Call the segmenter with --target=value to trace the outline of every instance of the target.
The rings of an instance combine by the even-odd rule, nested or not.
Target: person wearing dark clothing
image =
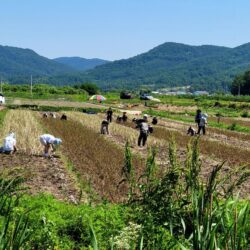
[[[111,108],[109,108],[107,112],[107,121],[111,123],[112,122],[112,118],[113,112]]]
[[[60,119],[63,120],[67,120],[67,115],[65,114],[63,114]]]
[[[128,118],[125,111],[124,113],[123,111],[122,121],[125,122],[126,122]]]
[[[152,122],[153,125],[156,125],[158,123],[158,119],[155,117],[153,117]]]
[[[195,136],[196,132],[194,128],[190,126],[187,131],[187,135],[194,136]]]
[[[202,114],[200,109],[199,108],[196,112],[195,118],[195,122],[197,125],[198,128],[199,126]]]
[[[107,120],[103,120],[101,124],[101,134],[109,134],[109,128],[108,130],[109,122]]]
[[[140,147],[142,143],[142,146],[145,146],[149,132],[149,127],[147,122],[145,118],[139,125],[138,123],[138,128],[140,129],[140,133],[138,139],[138,146]]]
[[[208,116],[207,114],[203,114],[201,117],[200,122],[198,127],[198,131],[197,133],[199,136],[201,129],[204,136],[206,133],[207,118]]]
[[[120,123],[122,120],[122,116],[117,116],[117,117],[116,121]]]

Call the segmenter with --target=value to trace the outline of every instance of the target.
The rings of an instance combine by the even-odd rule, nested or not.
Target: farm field
[[[61,185],[61,182],[68,182],[71,190],[74,185],[72,177],[68,176],[65,164],[60,158],[55,158],[47,161],[41,157],[42,148],[38,139],[41,134],[46,131],[62,139],[63,143],[60,153],[62,157],[66,157],[77,173],[85,189],[92,189],[91,192],[96,195],[97,199],[105,198],[113,202],[125,200],[128,189],[127,184],[118,185],[123,179],[122,169],[124,160],[124,146],[127,140],[131,146],[132,153],[137,157],[134,158],[138,177],[142,174],[144,170],[145,161],[150,147],[156,147],[158,152],[156,159],[158,165],[163,173],[168,163],[168,145],[174,135],[178,148],[178,153],[181,160],[184,161],[186,148],[190,138],[186,133],[186,129],[190,123],[180,122],[167,119],[161,118],[158,125],[154,127],[154,133],[149,136],[147,148],[138,148],[137,143],[138,133],[133,123],[129,121],[125,124],[111,123],[110,128],[110,135],[104,136],[99,134],[100,124],[105,115],[104,114],[94,115],[90,115],[79,112],[65,112],[70,120],[61,122],[59,119],[43,119],[40,113],[22,110],[10,110],[6,114],[1,135],[1,140],[11,130],[16,131],[16,134],[20,151],[15,155],[16,159],[15,166],[23,166],[29,162],[34,165],[43,166],[43,161],[45,169],[51,169],[48,174],[59,166],[61,171],[53,177],[56,189],[67,189],[68,185],[66,184]],[[204,181],[214,165],[225,162],[225,171],[243,165],[248,165],[250,161],[249,155],[249,135],[232,131],[227,131],[215,128],[208,128],[208,132],[206,136],[201,136],[200,145],[201,155],[203,163],[202,173]],[[241,187],[241,197],[249,197],[250,189],[250,185],[248,181]],[[38,173],[44,171],[45,177],[40,177],[47,181],[46,175],[47,171],[37,168],[33,168],[38,170]],[[9,156],[5,156],[3,160],[3,167],[7,164]],[[67,196],[76,199],[80,196],[76,194]],[[41,183],[42,188],[52,189]],[[26,172],[35,172],[28,169],[30,168],[25,168]],[[34,183],[39,187],[37,180],[34,178]],[[61,116],[58,112],[57,117]]]
[[[184,174],[192,164],[189,159],[201,165],[199,177],[203,184],[209,185],[212,172],[224,162],[224,165],[217,176],[223,181],[223,186],[217,184],[221,195],[235,183],[240,183],[235,186],[234,194],[239,194],[240,202],[248,204],[250,189],[249,179],[242,183],[248,175],[242,177],[243,171],[249,171],[250,155],[249,133],[244,133],[216,127],[208,127],[207,134],[199,139],[200,158],[195,161],[195,155],[190,156],[187,146],[192,145],[191,150],[195,150],[195,142],[197,137],[192,138],[186,134],[187,127],[195,125],[188,120],[182,120],[160,117],[159,122],[154,128],[154,132],[149,135],[147,146],[143,148],[137,146],[138,131],[132,121],[133,115],[129,115],[129,120],[125,123],[116,123],[116,117],[122,113],[117,109],[114,113],[114,121],[109,125],[110,135],[100,135],[100,124],[105,117],[105,113],[89,114],[77,111],[66,111],[54,112],[56,119],[51,117],[44,118],[42,112],[25,109],[3,109],[0,113],[0,123],[1,129],[0,138],[2,142],[7,133],[15,130],[17,141],[18,152],[13,155],[0,154],[0,170],[4,178],[21,176],[25,179],[24,186],[28,188],[26,192],[36,199],[37,195],[44,193],[68,204],[73,204],[77,207],[86,204],[87,208],[97,207],[101,204],[113,206],[123,206],[133,201],[132,206],[114,212],[119,221],[124,215],[126,209],[133,209],[120,225],[116,225],[114,221],[110,222],[117,229],[111,232],[117,235],[125,228],[125,224],[139,236],[139,232],[132,227],[129,221],[136,221],[135,227],[143,224],[143,216],[149,212],[155,217],[156,221],[160,220],[161,213],[170,201],[161,200],[163,196],[156,197],[163,191],[165,183],[167,188],[164,192],[168,195],[175,205],[179,204],[179,194],[185,193],[184,186],[189,185]],[[48,160],[42,157],[43,149],[40,144],[39,136],[44,133],[49,133],[61,138],[63,142],[54,156]],[[98,238],[105,250],[109,243],[103,229],[96,231]],[[59,103],[48,101],[44,106],[51,106],[50,112],[60,104],[64,108],[67,103]],[[175,177],[180,176],[173,193],[168,191]],[[131,166],[128,160],[130,156],[125,149],[126,142],[130,145],[131,159]],[[151,229],[145,226],[145,238],[150,242],[147,232]],[[68,119],[64,121],[59,119],[62,114],[66,114]],[[62,234],[67,236],[73,232],[68,229]],[[63,232],[58,229],[54,234],[58,237]],[[100,221],[96,218],[92,225],[99,225]],[[248,120],[243,120],[241,125],[247,126]],[[141,106],[141,111],[146,113],[148,109]],[[85,103],[83,108],[94,108]],[[164,183],[160,178],[171,178]],[[108,214],[113,208],[106,210],[100,209]],[[105,223],[109,223],[110,217],[105,218]],[[242,118],[226,118],[230,121]],[[77,107],[78,103],[73,103],[72,107]],[[89,246],[91,241],[82,245]],[[95,108],[104,108],[95,104]],[[243,209],[244,205],[239,205],[239,209]],[[57,201],[51,201],[53,206]],[[175,221],[177,228],[179,222]],[[189,213],[189,207],[185,212]],[[159,191],[153,192],[154,188]],[[150,122],[152,117],[148,117]],[[109,234],[109,239],[113,236]]]

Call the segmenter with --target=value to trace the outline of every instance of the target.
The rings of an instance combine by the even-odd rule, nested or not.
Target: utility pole
[[[33,81],[32,76],[31,74],[30,84],[30,88],[31,98],[33,95],[33,91],[32,93],[33,89]]]
[[[0,92],[2,93],[3,92],[2,89],[2,76],[1,79],[1,87]]]

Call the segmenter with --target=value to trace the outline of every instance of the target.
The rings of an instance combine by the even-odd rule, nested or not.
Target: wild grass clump
[[[1,220],[0,227],[0,249],[24,249],[27,242],[30,238],[31,234],[30,228],[29,230],[28,216],[27,216],[29,209],[17,212],[16,210],[21,196],[22,196],[22,190],[21,184],[23,183],[23,179],[21,177],[17,177],[12,179],[0,179],[0,222]]]
[[[228,126],[228,129],[234,131],[235,131],[237,127],[237,123],[235,122],[232,123],[232,124]]]
[[[7,109],[3,109],[5,110],[0,110],[0,128],[2,126],[5,116],[7,112]]]
[[[246,118],[250,117],[250,115],[248,111],[244,111],[241,115],[241,117]]]
[[[250,233],[249,214],[249,201],[242,202],[238,200],[237,196],[233,196],[235,188],[250,178],[250,172],[245,166],[237,169],[238,175],[232,183],[231,179],[233,172],[228,173],[225,177],[221,178],[219,174],[223,168],[223,164],[219,164],[213,168],[205,183],[200,178],[200,173],[202,164],[199,155],[199,139],[195,138],[189,145],[187,149],[187,153],[186,162],[182,164],[177,159],[175,143],[171,141],[169,147],[169,153],[170,163],[164,174],[159,178],[144,178],[148,177],[147,170],[141,181],[137,182],[138,191],[134,197],[132,202],[136,215],[136,223],[142,225],[142,233],[144,237],[144,247],[148,249],[173,249],[168,247],[187,249],[247,249],[249,246],[248,237]],[[155,168],[155,162],[151,161],[152,168]]]

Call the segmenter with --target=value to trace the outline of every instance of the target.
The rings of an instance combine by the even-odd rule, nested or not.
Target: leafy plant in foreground
[[[215,166],[208,177],[206,182],[200,178],[201,174],[201,163],[199,155],[199,138],[192,140],[188,147],[186,161],[182,164],[177,159],[177,154],[174,141],[171,141],[169,147],[169,156],[170,164],[166,170],[153,180],[147,181],[142,181],[137,185],[139,189],[138,195],[133,199],[135,212],[137,213],[137,222],[143,226],[144,246],[151,249],[157,249],[160,245],[160,249],[171,249],[175,248],[190,249],[247,249],[248,245],[247,237],[249,237],[249,224],[246,219],[249,219],[249,202],[246,202],[241,208],[241,202],[233,196],[233,190],[249,178],[250,174],[246,168],[241,167],[234,181],[231,180],[233,173],[229,173],[225,178],[219,178],[219,174],[224,165],[222,164]],[[150,164],[155,165],[154,161]]]
[[[0,179],[0,239],[0,249],[19,249],[25,245],[29,238],[31,234],[28,228],[28,219],[27,215],[28,211],[17,214],[14,213],[14,209],[17,207],[20,196],[20,192],[21,190],[20,186],[23,182],[23,178],[18,177],[8,180]]]

